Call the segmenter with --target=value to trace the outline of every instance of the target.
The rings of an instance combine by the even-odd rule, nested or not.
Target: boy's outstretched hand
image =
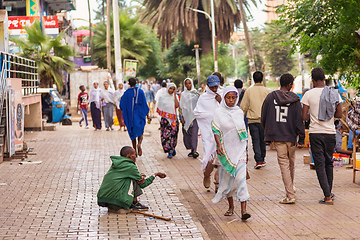
[[[165,178],[166,176],[166,174],[165,173],[157,172],[159,173],[155,173],[154,175],[160,177],[161,178]]]

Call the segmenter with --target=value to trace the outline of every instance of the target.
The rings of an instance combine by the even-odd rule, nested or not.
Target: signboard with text
[[[8,18],[9,30],[9,34],[12,35],[17,35],[26,34],[26,30],[23,28],[24,26],[31,27],[34,23],[36,20],[40,20],[40,16],[9,16]],[[58,19],[57,16],[44,16],[44,22],[45,30],[47,34],[58,34],[59,32],[58,27],[59,27],[58,23]]]

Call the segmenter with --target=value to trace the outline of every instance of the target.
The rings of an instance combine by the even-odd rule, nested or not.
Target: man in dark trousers
[[[292,75],[287,73],[282,75],[280,79],[281,90],[272,91],[266,98],[262,106],[261,117],[261,124],[265,132],[265,141],[274,141],[283,182],[285,187],[286,195],[284,199],[280,200],[280,203],[285,204],[290,204],[295,203],[294,172],[295,172],[295,151],[297,144],[297,136],[299,136],[299,145],[303,145],[305,136],[305,130],[301,115],[302,109],[299,96],[290,91],[293,85],[294,79]]]
[[[332,158],[336,142],[336,131],[334,123],[334,118],[342,118],[341,98],[337,90],[333,88],[326,86],[325,81],[325,74],[323,68],[314,68],[311,73],[312,80],[314,88],[305,93],[301,101],[303,105],[302,119],[305,121],[310,119],[310,124],[309,133],[311,149],[312,154],[319,183],[323,191],[325,198],[319,201],[320,204],[333,205],[334,194],[332,194],[333,178],[333,162]]]
[[[266,144],[264,140],[264,132],[261,126],[261,110],[264,99],[268,96],[269,90],[262,84],[263,78],[263,73],[257,70],[253,75],[253,77],[255,84],[246,90],[240,105],[240,109],[241,108],[248,119],[248,124],[252,141],[254,156],[256,162],[255,169],[259,169],[266,166],[265,158],[266,156]]]

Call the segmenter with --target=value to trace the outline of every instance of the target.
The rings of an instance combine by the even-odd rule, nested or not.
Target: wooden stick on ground
[[[137,213],[152,217],[168,221],[172,220],[171,219],[171,218],[160,216],[155,215],[139,211],[133,210],[130,211],[133,213]]]

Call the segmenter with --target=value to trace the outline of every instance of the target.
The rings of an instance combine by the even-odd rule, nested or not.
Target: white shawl
[[[160,116],[165,118],[168,119],[169,123],[177,121],[175,104],[174,94],[176,93],[171,94],[171,96],[167,91],[160,95],[157,106],[157,112]],[[176,86],[174,83],[170,83],[168,84],[167,85],[167,90],[171,87],[175,87],[176,90]]]
[[[199,97],[197,90],[194,87],[193,80],[187,77],[184,81],[184,90],[182,94],[181,95],[180,102],[180,106],[185,123],[183,128],[187,131],[192,123],[195,119],[194,112],[194,110],[197,104]],[[191,83],[192,87],[190,91],[185,87],[185,83],[188,79]]]
[[[91,89],[89,95],[89,103],[94,102],[96,107],[96,108],[100,109],[101,90],[99,86],[99,82],[96,80],[94,80],[91,86]],[[94,87],[94,83],[98,83],[98,87],[96,88]]]
[[[119,90],[115,91],[114,96],[114,104],[116,105],[117,109],[120,109],[120,105],[119,107],[121,98],[122,97],[125,91],[124,89],[117,89]]]
[[[107,82],[108,82],[109,86],[107,90],[106,89],[102,89],[101,92],[101,97],[102,97],[104,102],[107,103],[114,103],[112,104],[116,103],[114,101],[113,94],[114,96],[114,91],[112,87],[110,85],[108,81],[104,81]]]
[[[202,170],[204,171],[209,161],[213,161],[216,156],[216,144],[214,136],[212,130],[211,123],[215,110],[219,107],[219,103],[215,98],[216,94],[206,85],[205,93],[200,96],[195,109],[194,110],[194,115],[200,128],[202,141],[203,141],[203,149],[204,149],[203,153],[202,166]]]
[[[225,102],[225,97],[227,93],[232,92],[237,94],[237,102],[239,98],[238,90],[233,86],[229,86],[223,90],[223,94],[221,104],[220,102],[220,107],[216,109],[214,114],[212,124],[213,133],[219,135],[221,144],[225,155],[223,156],[218,156],[220,161],[223,166],[231,175],[235,175],[237,165],[241,160],[244,161],[247,159],[241,158],[246,151],[247,139],[247,134],[244,119],[244,113],[236,104],[232,107],[227,106]]]

